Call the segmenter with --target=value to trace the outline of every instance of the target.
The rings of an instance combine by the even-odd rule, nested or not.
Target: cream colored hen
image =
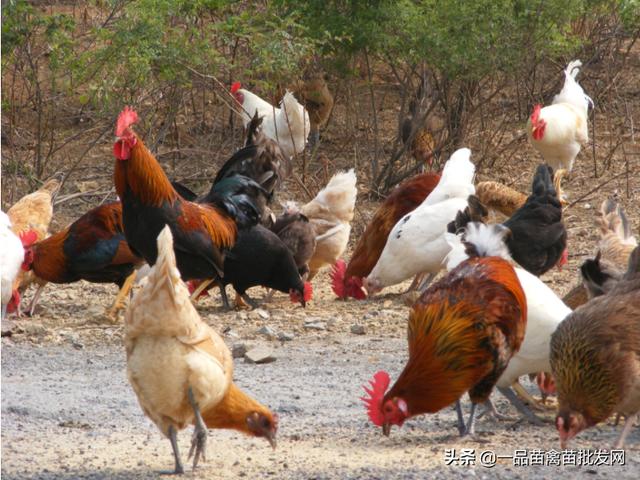
[[[202,321],[189,299],[189,293],[176,267],[171,230],[165,226],[158,238],[158,258],[142,289],[135,295],[125,316],[125,338],[128,377],[144,412],[171,441],[175,460],[175,474],[184,472],[177,445],[177,432],[192,423],[196,425],[189,456],[194,455],[194,469],[200,457],[204,459],[207,431],[201,413],[216,406],[224,397],[231,384],[233,371],[233,361],[229,350],[218,334]]]
[[[313,200],[300,207],[293,202],[287,202],[284,209],[288,213],[295,213],[300,212],[306,216],[316,231],[316,249],[308,264],[309,268],[308,280],[311,280],[321,268],[335,263],[345,251],[348,243],[351,228],[350,223],[353,219],[357,192],[355,171],[352,169],[347,172],[341,172],[333,176],[325,188],[320,191]]]

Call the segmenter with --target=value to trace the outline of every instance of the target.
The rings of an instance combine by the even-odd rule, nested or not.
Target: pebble
[[[355,325],[351,325],[350,330],[352,334],[358,335],[362,335],[366,334],[366,330],[364,326],[357,324],[353,324]]]
[[[246,352],[244,356],[245,360],[249,363],[254,363],[258,364],[275,362],[276,358],[273,354],[273,351],[267,347],[260,346],[252,349]]]
[[[288,332],[279,332],[277,337],[278,339],[279,340],[283,342],[288,341],[292,341],[295,337],[296,336],[292,333]]]
[[[248,348],[246,344],[244,343],[234,343],[232,346],[232,357],[235,358],[240,358],[244,357],[247,352]]]
[[[316,330],[326,330],[327,326],[327,324],[326,323],[321,321],[314,320],[312,321],[307,321],[303,324],[305,329]]]
[[[266,310],[259,308],[254,310],[253,311],[252,313],[265,320],[270,318],[270,314]]]
[[[267,325],[266,325],[257,330],[257,333],[266,337],[270,339],[274,339],[277,335],[275,330],[271,327]]]

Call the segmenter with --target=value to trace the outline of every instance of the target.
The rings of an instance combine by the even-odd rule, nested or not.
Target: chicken
[[[613,448],[623,448],[625,440],[640,409],[640,326],[638,322],[640,315],[640,247],[636,247],[630,257],[626,274],[608,294],[593,299],[576,310],[560,324],[551,339],[551,368],[555,378],[559,405],[556,422],[561,448],[566,449],[570,440],[583,430],[604,421],[615,413],[625,415],[627,421]]]
[[[523,375],[550,371],[549,355],[551,335],[561,321],[572,312],[549,287],[537,277],[522,268],[515,267],[515,272],[526,297],[526,310],[527,314],[525,335],[519,350],[512,356],[506,368],[496,383],[499,391],[528,419],[537,424],[541,424],[539,420],[513,392],[510,387]],[[451,270],[468,258],[465,235],[469,235],[473,238],[479,237],[483,229],[489,228],[476,223],[465,223],[463,227],[462,236],[446,234],[446,239],[451,248],[447,261],[447,269]],[[525,391],[516,384],[520,392]],[[490,408],[494,410],[493,404],[489,404]],[[527,399],[532,400],[529,395]]]
[[[434,189],[416,209],[402,217],[396,224],[389,235],[383,250],[377,262],[363,283],[369,295],[373,295],[385,287],[399,283],[421,273],[428,273],[431,280],[444,266],[444,260],[450,248],[444,238],[448,223],[454,220],[457,212],[464,209],[468,204],[468,196],[474,194],[473,178],[476,169],[470,159],[471,150],[464,148],[456,151],[445,165],[440,181]]]
[[[0,275],[1,305],[2,309],[1,316],[3,320],[8,312],[12,312],[8,308],[10,302],[17,306],[19,303],[19,291],[14,288],[15,281],[21,269],[25,254],[24,245],[28,245],[34,241],[37,235],[35,231],[25,231],[19,236],[13,232],[11,222],[8,216],[5,212],[0,211]]]
[[[362,280],[368,276],[378,260],[391,230],[401,218],[418,207],[437,185],[440,179],[439,175],[432,173],[423,173],[415,176],[407,180],[395,188],[378,208],[355,247],[347,266],[341,259],[335,264],[332,273],[332,287],[335,294],[340,298],[353,297],[361,300],[366,296],[362,289]]]
[[[264,135],[259,128],[263,121],[261,117],[254,115],[248,127],[246,145],[225,162],[217,173],[213,183],[214,185],[226,178],[240,174],[253,180],[261,186],[271,195],[291,173],[292,167],[290,160],[284,156],[277,143]]]
[[[116,128],[116,142],[114,146],[114,154],[116,158],[114,178],[116,191],[122,202],[124,234],[132,252],[141,256],[152,266],[155,262],[158,253],[155,238],[167,223],[172,230],[178,266],[183,279],[210,279],[222,276],[225,252],[234,245],[237,234],[237,226],[234,216],[228,211],[225,202],[216,201],[215,205],[198,204],[184,200],[172,186],[158,162],[130,127],[139,120],[135,111],[125,108],[119,116]]]
[[[334,99],[327,85],[324,75],[317,73],[304,80],[297,82],[292,90],[294,94],[300,98],[309,115],[310,125],[309,143],[313,146],[319,141],[319,131],[327,122],[332,111],[334,103]]]
[[[564,71],[565,79],[562,90],[554,98],[552,104],[543,108],[540,104],[535,106],[527,125],[528,135],[532,145],[542,156],[546,163],[550,165],[554,170],[565,169],[571,172],[575,160],[580,151],[582,146],[588,142],[588,106],[593,103],[575,79],[582,64],[579,60],[572,60]]]
[[[542,164],[537,167],[533,181],[532,192],[523,206],[519,209],[507,220],[502,224],[512,231],[506,242],[514,260],[525,269],[537,276],[542,275],[555,265],[559,267],[567,263],[568,253],[566,249],[567,241],[567,232],[562,220],[562,208],[556,192],[552,183],[552,170],[546,165]]]
[[[436,141],[435,137],[437,133],[442,131],[443,127],[441,120],[432,115],[427,118],[420,124],[418,124],[422,117],[417,116],[416,99],[413,99],[409,104],[409,114],[403,121],[401,125],[401,136],[403,144],[407,144],[410,140],[409,150],[416,161],[427,169],[432,168],[436,147]],[[415,128],[415,133],[412,132]]]
[[[489,181],[479,182],[476,186],[476,195],[482,204],[488,208],[499,212],[507,217],[513,215],[517,210],[523,206],[527,199],[526,195],[498,182]]]
[[[466,240],[470,256],[424,292],[412,308],[408,328],[409,358],[401,374],[388,392],[389,376],[384,370],[376,374],[364,399],[370,420],[388,435],[392,425],[401,426],[407,418],[426,413],[434,413],[457,401],[460,434],[473,434],[476,405],[488,399],[496,382],[507,367],[510,359],[519,349],[525,333],[527,312],[525,295],[511,264],[500,256],[509,255],[502,241],[507,229],[498,225],[489,226],[479,225],[477,235],[467,232]],[[473,402],[469,419],[465,427],[459,400],[466,391]]]
[[[53,196],[58,189],[61,183],[56,179],[50,179],[42,185],[40,189],[23,197],[10,208],[7,212],[12,224],[13,231],[18,235],[24,232],[31,231],[35,232],[37,236],[35,241],[40,241],[46,238],[49,234],[49,227],[53,214],[53,206],[52,204]],[[34,282],[38,284],[38,289],[42,288],[46,282],[39,279],[31,272],[21,269],[15,281],[14,288],[21,294]],[[12,301],[9,306],[9,311],[16,309],[20,315],[20,305],[15,305]]]
[[[297,268],[300,275],[305,278],[309,272],[309,268],[308,264],[314,253],[316,248],[316,242],[315,231],[308,218],[301,213],[293,214],[288,214],[284,213],[278,217],[270,229],[274,233],[279,237],[292,254]]]
[[[240,107],[240,112],[245,129],[255,114],[263,118],[262,130],[264,134],[278,144],[285,158],[289,159],[305,149],[307,137],[310,131],[310,123],[308,113],[291,92],[286,91],[278,109],[255,94],[241,87],[241,83],[237,82],[231,86],[231,92]]]
[[[631,252],[638,244],[636,239],[633,235],[627,218],[622,208],[615,201],[608,199],[603,202],[596,223],[601,231],[601,237],[598,246],[598,254],[594,260],[587,260],[581,268],[582,275],[581,280],[565,297],[564,301],[573,309],[587,302],[589,298],[607,292],[615,282],[620,279],[626,270],[628,259]]]
[[[220,336],[202,320],[189,300],[187,288],[181,280],[176,261],[170,227],[164,226],[157,240],[157,262],[146,279],[143,288],[134,296],[125,318],[125,340],[128,378],[144,412],[171,441],[175,462],[175,473],[184,473],[177,444],[177,432],[190,424],[194,424],[195,430],[189,456],[194,455],[193,468],[197,466],[200,457],[205,458],[207,428],[230,428],[258,437],[265,437],[274,447],[277,428],[277,417],[266,408],[242,392],[233,382],[233,362],[230,351]]]
[[[309,262],[309,270],[308,280],[312,280],[320,269],[328,265],[333,265],[344,252],[347,246],[351,229],[350,223],[353,218],[357,193],[355,171],[352,169],[347,172],[341,172],[334,175],[330,180],[326,187],[319,192],[314,199],[301,207],[293,202],[285,202],[285,212],[289,214],[300,213],[307,217],[314,228],[316,233],[316,246],[315,251]]]
[[[119,201],[95,207],[64,229],[49,237],[26,248],[23,268],[34,273],[36,277],[46,282],[62,284],[84,280],[96,283],[115,283],[121,290],[109,313],[110,317],[114,315],[131,286],[134,279],[134,269],[144,264],[144,260],[133,253],[126,240],[122,222],[122,206]],[[40,289],[34,296],[31,309],[35,308]]]

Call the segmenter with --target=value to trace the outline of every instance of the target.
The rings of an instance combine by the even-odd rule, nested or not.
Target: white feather
[[[20,239],[11,229],[11,221],[4,211],[0,211],[0,274],[1,280],[0,284],[2,305],[3,309],[9,302],[11,298],[13,289],[13,284],[18,274],[24,259],[24,249]]]

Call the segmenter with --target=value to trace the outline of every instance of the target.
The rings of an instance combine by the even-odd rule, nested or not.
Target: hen
[[[155,264],[157,249],[155,239],[164,225],[169,225],[173,235],[178,267],[184,279],[208,279],[221,277],[224,266],[224,253],[236,243],[237,227],[234,217],[223,202],[217,202],[215,206],[199,204],[184,200],[172,186],[158,162],[130,127],[139,120],[135,111],[125,108],[119,116],[116,128],[117,139],[113,149],[116,160],[114,178],[116,191],[122,202],[124,232],[128,243],[134,253],[140,255],[151,265]]]
[[[309,144],[313,146],[319,141],[319,131],[327,122],[332,111],[334,103],[334,99],[328,87],[324,76],[320,74],[315,74],[304,80],[296,83],[292,91],[299,96],[309,114],[310,122]]]
[[[567,66],[564,72],[565,78],[562,90],[554,98],[552,104],[543,108],[540,104],[535,106],[527,125],[528,135],[532,145],[542,156],[546,162],[555,170],[561,169],[572,170],[575,159],[581,150],[581,146],[588,142],[588,106],[593,103],[575,79],[582,64],[579,60],[573,60]]]
[[[433,173],[423,173],[415,176],[407,180],[394,189],[383,203],[378,208],[355,247],[348,265],[341,260],[336,263],[332,272],[332,287],[335,294],[341,298],[351,297],[361,299],[366,296],[362,289],[362,280],[367,277],[377,262],[392,229],[401,218],[418,207],[433,190],[440,180],[440,176]]]
[[[535,423],[540,424],[539,420],[513,392],[510,387],[514,386],[522,395],[527,392],[515,382],[523,375],[550,371],[549,355],[551,335],[559,324],[571,311],[546,284],[537,277],[523,269],[516,267],[515,271],[526,297],[526,326],[525,335],[519,350],[511,358],[507,367],[496,383],[498,389],[526,418]],[[475,223],[464,224],[463,236],[455,235],[446,235],[447,241],[450,245],[451,249],[447,259],[447,270],[454,268],[468,257],[463,239],[467,234],[474,238],[479,237],[483,228],[488,228]],[[532,399],[528,393],[524,395],[531,403]],[[489,401],[489,406],[495,413],[495,408]]]
[[[388,236],[383,250],[377,262],[364,282],[368,295],[372,295],[384,288],[401,282],[421,273],[428,273],[431,280],[444,266],[444,261],[449,249],[444,237],[449,222],[455,219],[456,213],[467,206],[468,196],[474,194],[473,178],[476,169],[470,159],[471,150],[464,148],[455,152],[445,165],[440,181],[434,189],[416,209],[405,215],[397,222]]]
[[[476,195],[484,206],[492,210],[495,210],[508,217],[514,214],[517,210],[523,206],[527,199],[526,195],[520,192],[500,183],[492,181],[479,182],[476,186]]]
[[[287,247],[292,254],[299,273],[303,278],[306,277],[309,271],[309,262],[315,252],[316,246],[316,240],[315,231],[308,218],[301,213],[293,214],[284,213],[277,218],[275,222],[269,229],[277,235]]]
[[[556,381],[559,407],[556,422],[561,448],[566,449],[569,441],[581,431],[604,421],[615,413],[623,414],[627,420],[614,448],[622,448],[626,437],[633,425],[636,416],[640,409],[640,326],[638,322],[640,315],[640,247],[636,247],[630,257],[626,274],[608,294],[593,299],[578,309],[559,325],[551,340],[551,368]]]
[[[308,113],[290,91],[286,92],[278,108],[272,105],[255,94],[241,87],[241,83],[237,82],[231,86],[231,92],[240,107],[240,112],[245,129],[255,114],[263,119],[262,131],[269,138],[275,141],[279,146],[285,158],[289,159],[305,149],[307,137],[310,131],[310,123]]]
[[[49,237],[26,248],[23,268],[34,273],[36,277],[46,282],[61,284],[84,280],[96,283],[115,283],[121,290],[110,311],[110,315],[114,314],[134,281],[134,269],[142,265],[144,260],[132,252],[125,238],[122,220],[122,206],[119,201],[94,208],[64,229]],[[34,295],[32,303],[34,308],[40,291]]]
[[[504,227],[480,225],[477,236],[467,234],[466,245],[470,257],[425,291],[412,308],[408,328],[409,359],[398,379],[388,392],[389,375],[382,371],[376,374],[364,400],[367,406],[370,420],[388,435],[392,425],[401,426],[407,418],[426,413],[434,413],[457,401],[460,434],[473,434],[476,405],[488,399],[495,384],[506,368],[510,359],[519,349],[524,336],[526,324],[526,299],[513,268],[501,255],[508,255],[503,244]],[[466,391],[473,402],[469,419],[465,427],[459,400]]]
[[[20,271],[24,258],[24,245],[35,241],[36,235],[35,231],[29,231],[25,232],[19,237],[13,232],[11,222],[8,216],[4,212],[0,211],[0,275],[1,283],[0,287],[1,293],[1,318],[4,319],[8,310],[8,306],[10,302],[15,305],[19,305],[19,292],[14,287],[15,281]]]
[[[197,466],[201,456],[204,460],[208,428],[223,428],[234,429],[253,436],[266,438],[274,447],[277,428],[277,417],[266,408],[242,392],[233,382],[233,363],[230,351],[220,336],[201,319],[189,299],[189,295],[177,268],[170,228],[165,225],[158,238],[158,258],[141,291],[134,296],[125,318],[125,341],[128,377],[144,412],[171,441],[175,462],[175,473],[184,473],[177,443],[177,432],[193,422],[195,429],[189,456],[194,455],[193,468]]]
[[[285,211],[290,214],[301,213],[308,218],[316,233],[316,246],[315,251],[309,262],[309,280],[313,279],[320,269],[328,265],[333,265],[344,252],[347,246],[351,229],[350,223],[353,218],[357,193],[355,171],[352,169],[347,172],[341,172],[334,175],[325,188],[320,191],[313,200],[299,208],[294,202],[286,202]]]
[[[532,186],[532,193],[527,199],[524,205],[519,209],[507,220],[502,224],[511,230],[511,234],[507,239],[507,245],[513,259],[523,268],[537,276],[542,275],[555,265],[560,267],[566,263],[568,254],[566,249],[567,239],[567,232],[562,220],[562,208],[552,182],[552,170],[546,165],[542,164],[537,167]]]

